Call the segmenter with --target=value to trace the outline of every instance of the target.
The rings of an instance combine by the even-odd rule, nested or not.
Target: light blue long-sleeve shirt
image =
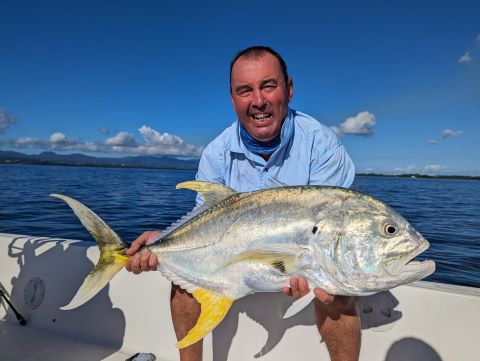
[[[241,141],[238,120],[226,129],[204,149],[196,176],[197,180],[214,182],[226,185],[240,192],[251,191],[271,187],[272,183],[271,178],[288,185],[327,185],[348,187],[352,184],[355,174],[354,164],[339,139],[333,131],[313,118],[290,108],[281,130],[281,142],[280,146],[267,161],[257,154],[249,152]]]

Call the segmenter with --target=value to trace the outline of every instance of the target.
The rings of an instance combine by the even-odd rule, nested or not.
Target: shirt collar
[[[287,146],[291,139],[293,134],[294,126],[293,120],[294,116],[295,110],[288,108],[287,115],[282,125],[281,134],[281,140],[280,145],[276,152],[280,151],[282,149]],[[239,120],[237,119],[235,123],[235,133],[233,141],[231,144],[230,151],[236,153],[242,153],[247,155],[256,156],[256,155],[248,151],[245,146],[241,140],[240,133]]]

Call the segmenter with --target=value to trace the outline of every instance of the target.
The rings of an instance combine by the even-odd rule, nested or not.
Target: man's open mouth
[[[256,121],[263,121],[269,119],[273,116],[271,113],[259,113],[257,114],[250,114],[250,118],[251,118]]]

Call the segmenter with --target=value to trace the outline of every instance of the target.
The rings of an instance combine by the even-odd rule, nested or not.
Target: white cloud
[[[104,128],[100,128],[99,131],[103,134],[108,135],[110,134],[110,130],[108,128],[102,127]]]
[[[394,172],[399,173],[415,173],[426,174],[424,173],[432,174],[447,168],[446,166],[438,164],[434,164],[422,166],[418,166],[413,164],[403,167],[397,167],[393,169]]]
[[[340,136],[347,135],[354,135],[367,136],[373,134],[373,128],[376,123],[375,116],[367,111],[363,112],[359,112],[356,116],[347,118],[339,127],[334,126],[330,128],[336,133],[336,134]]]
[[[190,156],[199,156],[203,148],[185,143],[184,140],[177,136],[166,133],[161,134],[161,133],[145,125],[138,129],[145,141],[145,144],[139,146],[137,150],[143,154],[164,154]]]
[[[127,132],[122,131],[113,137],[110,138],[105,141],[105,145],[119,146],[132,147],[136,145],[136,143],[135,139],[133,135]]]
[[[443,137],[445,138],[450,137],[454,137],[463,135],[463,131],[459,130],[445,129],[442,134]]]
[[[446,168],[446,166],[437,164],[433,164],[431,165],[426,165],[424,168],[425,171],[428,172],[437,172]]]
[[[458,63],[463,64],[470,63],[472,60],[472,56],[471,58],[470,52],[467,52],[459,58]]]
[[[47,150],[74,151],[86,152],[127,154],[146,155],[165,155],[178,156],[197,157],[201,155],[203,148],[195,145],[187,144],[184,140],[177,136],[166,133],[162,134],[154,129],[147,126],[143,126],[138,130],[144,139],[144,143],[137,143],[134,136],[128,132],[122,131],[104,141],[88,142],[72,138],[61,132],[55,132],[46,140],[24,137],[18,139],[0,140],[0,145],[3,145],[15,148],[25,148],[29,147]]]
[[[0,110],[0,134],[6,131],[7,128],[16,123],[16,118],[10,114],[7,110],[1,109]]]
[[[55,144],[56,143],[68,143],[68,139],[66,135],[64,133],[58,132],[54,132],[50,137],[50,142]]]
[[[396,172],[405,173],[409,173],[418,172],[420,168],[418,166],[414,165],[407,165],[409,166],[402,167],[398,167],[394,168],[395,173]]]
[[[35,144],[38,141],[33,138],[27,137],[21,137],[23,138],[19,138],[17,141],[18,144],[25,145]]]
[[[182,139],[174,135],[171,135],[167,133],[162,134],[155,130],[147,126],[142,126],[139,130],[148,145],[169,145],[167,146],[175,145],[180,145],[184,142]]]
[[[438,143],[438,141],[436,140],[428,140],[428,142],[426,143],[434,145]]]

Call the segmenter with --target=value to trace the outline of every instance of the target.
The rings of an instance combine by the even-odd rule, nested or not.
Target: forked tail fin
[[[98,263],[85,279],[83,283],[73,298],[68,305],[61,307],[62,310],[66,310],[73,309],[85,303],[93,297],[123,268],[126,263],[128,258],[125,254],[128,246],[104,221],[88,208],[74,199],[60,194],[51,194],[51,196],[64,200],[70,206],[81,222],[97,242],[100,252],[100,257]]]

